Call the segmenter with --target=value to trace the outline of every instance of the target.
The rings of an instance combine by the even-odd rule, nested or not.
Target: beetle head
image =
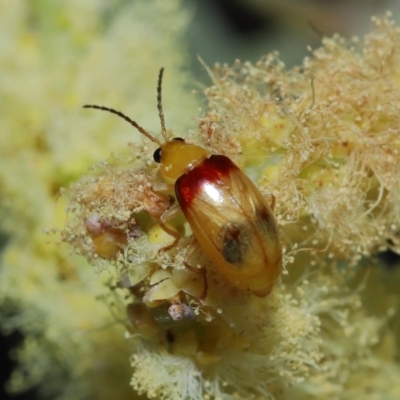
[[[202,147],[186,143],[182,138],[175,138],[168,141],[161,145],[154,153],[153,157],[156,162],[160,164],[160,168],[163,179],[167,183],[173,184],[179,177],[199,164],[206,158],[208,154],[207,150]]]

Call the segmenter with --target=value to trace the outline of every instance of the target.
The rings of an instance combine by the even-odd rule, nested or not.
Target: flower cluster
[[[186,220],[180,216],[169,222],[168,228],[182,236],[178,243],[162,227],[159,216],[170,207],[173,193],[161,194],[162,181],[158,168],[141,154],[152,154],[154,149],[133,145],[134,158],[111,158],[71,187],[68,223],[62,236],[93,264],[111,273],[109,305],[125,325],[132,344],[133,388],[151,398],[174,399],[221,398],[225,399],[396,398],[400,390],[396,377],[400,371],[394,357],[399,327],[388,322],[395,313],[395,284],[390,285],[379,305],[370,306],[370,298],[383,291],[387,272],[371,258],[383,250],[400,251],[398,237],[400,178],[398,171],[400,156],[400,89],[398,82],[400,67],[400,32],[387,15],[373,20],[376,28],[359,44],[357,39],[348,42],[339,37],[324,40],[323,46],[306,59],[301,68],[286,70],[274,53],[255,64],[237,62],[234,66],[216,66],[210,73],[214,85],[204,91],[210,104],[199,122],[199,133],[187,135],[186,141],[208,147],[212,153],[227,155],[250,176],[264,195],[274,194],[276,201],[275,213],[281,229],[284,252],[284,277],[267,298],[258,298],[229,285],[199,248],[191,246],[193,233]]]
[[[373,31],[362,40],[327,39],[297,68],[287,70],[276,54],[266,55],[258,63],[238,62],[209,69],[212,86],[203,91],[208,104],[198,121],[198,129],[187,134],[195,102],[184,87],[189,78],[178,70],[186,63],[181,32],[189,21],[178,0],[138,1],[134,2],[94,0],[86,2],[57,0],[50,2],[0,2],[0,31],[4,70],[0,81],[3,117],[0,122],[0,238],[2,246],[0,276],[0,320],[3,333],[20,330],[26,339],[15,353],[19,365],[10,380],[9,389],[18,392],[37,385],[44,396],[60,399],[131,399],[143,395],[149,398],[193,400],[208,399],[296,400],[323,399],[399,399],[400,393],[398,352],[400,327],[397,308],[400,277],[399,267],[389,269],[381,255],[384,250],[399,254],[400,138],[400,30],[388,15],[373,19]],[[193,241],[192,228],[181,214],[162,225],[159,217],[174,204],[174,193],[159,189],[166,187],[151,157],[156,146],[115,116],[77,108],[89,102],[109,105],[130,115],[150,132],[160,129],[155,104],[156,74],[161,65],[149,68],[158,59],[168,73],[163,87],[168,133],[229,157],[249,176],[266,198],[273,196],[283,250],[283,275],[267,297],[259,297],[232,287]],[[60,243],[54,244],[54,236],[43,236],[44,227],[62,226]],[[170,234],[180,233],[178,243]]]
[[[180,114],[195,115],[197,105],[187,89],[188,75],[184,72],[187,59],[183,32],[189,21],[187,13],[178,0],[137,1],[133,2],[96,0],[84,1],[27,1],[16,2],[0,1],[0,26],[2,65],[0,84],[1,111],[0,130],[0,319],[2,335],[18,330],[25,339],[12,355],[17,365],[7,385],[9,392],[20,392],[33,387],[39,391],[38,396],[56,399],[131,399],[134,394],[129,382],[132,371],[129,363],[130,345],[124,338],[124,331],[101,300],[109,274],[97,275],[83,257],[73,255],[70,248],[58,243],[58,237],[45,234],[54,228],[61,230],[65,223],[65,199],[60,194],[60,187],[69,187],[92,165],[109,156],[110,152],[122,152],[135,137],[130,127],[115,119],[106,119],[103,115],[83,110],[81,106],[88,102],[113,105],[131,113],[150,129],[158,129],[159,123],[152,107],[155,90],[153,83],[160,66],[165,66],[168,81],[164,89],[166,96],[170,97],[168,122],[182,130],[190,127],[191,119],[181,119]]]

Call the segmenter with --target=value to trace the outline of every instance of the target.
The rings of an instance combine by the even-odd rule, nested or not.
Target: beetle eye
[[[184,139],[179,137],[175,137],[177,138],[173,138],[172,140],[176,140],[184,142]]]
[[[156,163],[160,163],[161,161],[161,156],[162,152],[161,148],[157,148],[159,149],[156,149],[153,155],[153,158]]]

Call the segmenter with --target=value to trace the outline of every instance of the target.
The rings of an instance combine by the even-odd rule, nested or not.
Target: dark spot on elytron
[[[243,259],[240,242],[240,228],[235,225],[229,225],[225,227],[223,239],[223,247],[222,254],[224,258],[227,262],[232,264],[236,264],[236,265],[241,263]]]
[[[262,220],[266,223],[269,223],[271,220],[270,216],[266,208],[262,207],[261,207],[257,209],[257,212]]]
[[[166,338],[167,342],[171,344],[175,342],[175,338],[174,335],[170,329],[167,329],[166,332]]]
[[[260,218],[263,222],[267,232],[269,232],[273,234],[277,234],[276,223],[274,217],[270,214],[266,208],[263,207],[256,210],[256,211]]]

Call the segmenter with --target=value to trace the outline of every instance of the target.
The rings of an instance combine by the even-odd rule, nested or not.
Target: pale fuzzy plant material
[[[150,398],[168,399],[308,399],[397,399],[400,393],[399,366],[394,357],[399,335],[398,327],[389,328],[388,322],[395,314],[396,296],[388,290],[379,300],[379,312],[368,303],[377,290],[354,266],[362,258],[389,247],[398,252],[399,190],[399,132],[400,90],[398,86],[400,30],[386,17],[374,20],[375,30],[356,48],[339,37],[328,39],[301,67],[287,71],[275,54],[267,56],[255,65],[237,62],[233,67],[217,67],[210,72],[214,85],[205,91],[210,106],[199,122],[200,136],[189,135],[187,140],[210,148],[212,152],[227,155],[248,173],[266,196],[273,194],[278,202],[275,211],[281,226],[287,276],[266,299],[260,299],[231,288],[203,256],[200,248],[190,253],[189,262],[195,268],[185,269],[183,262],[192,233],[184,218],[173,219],[170,227],[183,235],[178,245],[165,252],[158,250],[174,241],[158,224],[159,211],[169,206],[166,198],[154,203],[160,178],[155,167],[142,158],[134,162],[121,158],[114,158],[76,183],[69,193],[71,200],[64,238],[95,265],[108,269],[116,284],[108,295],[114,314],[125,323],[133,347],[131,362],[134,369],[131,384],[136,391]],[[112,228],[124,233],[125,241],[119,242],[112,232],[107,237],[117,245],[108,253],[95,244],[96,236]],[[204,290],[204,270],[208,287],[205,303],[201,301]],[[133,145],[134,154],[141,154],[144,149]],[[134,233],[130,224],[132,220],[137,222]],[[371,388],[372,378],[380,384]]]
[[[154,173],[142,167],[133,169],[136,160],[130,158],[126,160],[116,158],[102,163],[92,168],[91,176],[85,176],[70,187],[69,194],[71,200],[67,212],[72,217],[68,219],[67,227],[63,232],[63,240],[74,245],[77,252],[86,256],[93,263],[96,256],[96,239],[109,232],[119,232],[121,245],[126,244],[129,238],[136,239],[140,238],[143,232],[139,222],[133,217],[145,213],[154,218],[157,218],[170,207],[170,196],[157,193],[152,189],[152,181],[154,184]],[[138,145],[131,150],[138,154],[143,151]],[[118,254],[118,246],[113,253]],[[106,258],[112,258],[112,256],[102,255]]]
[[[400,252],[399,236],[400,228],[400,175],[398,171],[400,144],[400,90],[399,86],[400,58],[400,31],[388,17],[373,20],[375,28],[362,42],[345,40],[338,37],[323,40],[324,45],[305,60],[302,67],[286,70],[275,54],[266,56],[255,65],[237,62],[233,67],[221,66],[212,71],[214,86],[206,91],[210,104],[206,121],[213,121],[215,128],[234,137],[239,146],[242,166],[248,169],[264,193],[273,193],[277,199],[276,214],[281,223],[291,225],[286,231],[291,241],[304,247],[331,252],[333,257],[342,257],[355,262],[389,246],[394,252]]]
[[[162,63],[174,85],[166,85],[165,92],[173,101],[168,106],[172,117],[167,121],[180,129],[188,129],[191,119],[181,119],[181,114],[194,115],[196,108],[193,97],[184,86],[188,79],[184,66],[187,60],[183,32],[189,21],[189,15],[179,0],[134,1],[75,0],[29,1],[11,2],[2,0],[0,4],[0,28],[2,63],[2,73],[0,77],[1,116],[0,121],[0,237],[1,245],[0,288],[0,323],[4,335],[18,329],[27,339],[14,353],[18,365],[6,388],[12,392],[20,392],[36,386],[40,396],[59,400],[108,399],[129,399],[137,398],[130,387],[129,345],[123,336],[123,330],[110,313],[110,307],[99,301],[110,278],[107,274],[95,275],[84,258],[71,255],[69,249],[56,245],[54,236],[46,236],[43,231],[64,226],[65,218],[64,199],[59,196],[59,188],[77,180],[89,166],[109,156],[110,152],[128,148],[127,143],[134,138],[131,128],[117,119],[107,119],[102,115],[85,111],[81,107],[87,101],[97,101],[119,107],[129,107],[147,128],[158,129],[159,123],[154,117],[154,109],[148,106],[154,102],[154,77]],[[152,90],[138,90],[143,86]]]
[[[246,311],[232,307],[222,314],[222,318],[234,319],[236,324],[227,329],[241,334],[227,339],[227,334],[220,329],[221,325],[214,322],[209,324],[209,329],[215,333],[200,331],[203,337],[184,328],[175,328],[174,339],[168,351],[149,337],[143,341],[136,334],[131,337],[137,347],[131,360],[135,370],[132,381],[133,387],[150,398],[181,399],[200,400],[204,398],[237,399],[343,399],[350,393],[356,398],[361,398],[368,389],[369,381],[359,379],[363,375],[388,382],[392,400],[400,391],[400,386],[396,379],[400,371],[398,365],[380,358],[377,347],[381,330],[387,318],[368,317],[363,309],[359,294],[352,289],[343,289],[347,281],[333,270],[326,269],[327,275],[314,275],[300,284],[292,284],[283,286],[270,295],[269,301],[256,300],[247,305]],[[214,357],[204,352],[200,355],[199,348],[208,345],[208,352],[213,345]],[[215,345],[219,334],[219,345]]]

